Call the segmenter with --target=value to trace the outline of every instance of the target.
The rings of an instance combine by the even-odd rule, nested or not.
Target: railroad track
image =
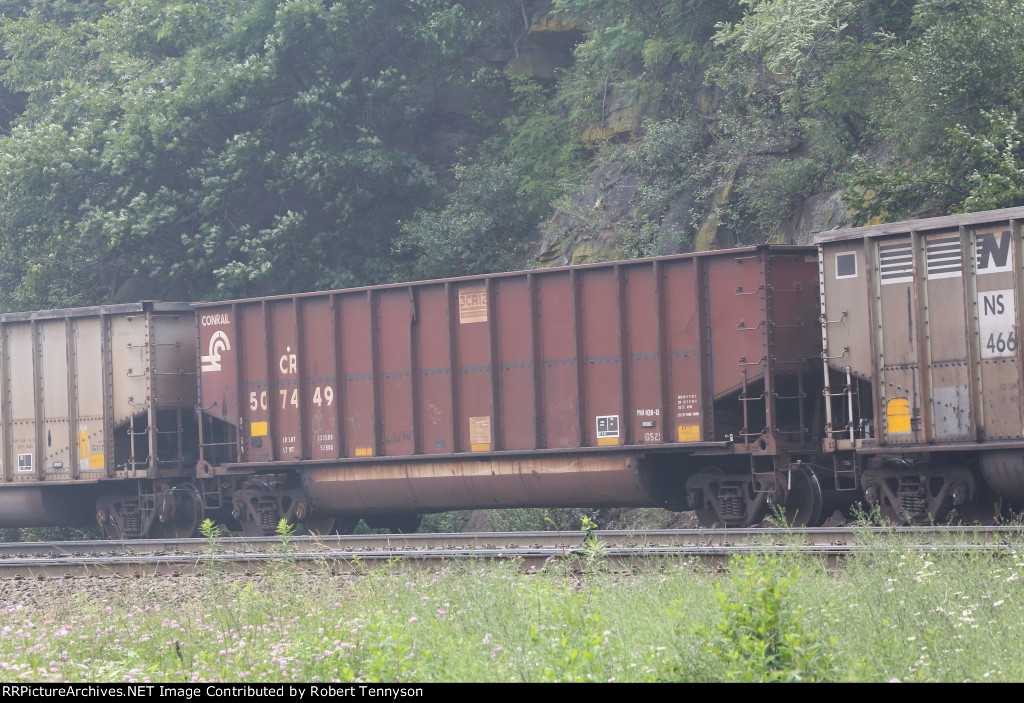
[[[0,579],[40,578],[180,576],[207,573],[212,569],[236,573],[258,573],[273,564],[317,565],[341,574],[377,567],[393,560],[436,566],[439,562],[466,559],[521,559],[528,567],[567,557],[586,556],[584,531],[561,532],[402,534],[327,536],[322,537],[185,539],[27,543],[0,543]],[[596,531],[602,555],[618,564],[649,558],[722,560],[743,552],[799,552],[817,554],[837,559],[854,552],[891,546],[937,550],[985,550],[1024,547],[1024,527],[937,528],[929,527],[880,528],[731,529],[623,531]]]

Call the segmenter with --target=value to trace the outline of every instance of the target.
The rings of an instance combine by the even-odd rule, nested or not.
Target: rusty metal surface
[[[203,410],[240,429],[238,463],[294,462],[367,457],[392,457],[620,446],[660,446],[724,440],[736,424],[733,417],[719,424],[714,415],[713,402],[759,381],[773,364],[801,365],[816,355],[816,259],[811,248],[761,247],[713,253],[301,295],[197,305]],[[774,304],[785,320],[785,335],[768,317]]]
[[[654,506],[660,504],[645,481],[635,457],[619,452],[612,454],[566,455],[553,457],[485,458],[472,460],[405,463],[376,463],[310,468],[303,472],[303,482],[315,506],[325,512],[362,515],[393,512],[397,505],[422,513],[472,507],[511,507],[518,506],[555,507],[575,504],[601,506]]]
[[[150,477],[181,474],[194,466],[195,454],[186,459],[186,445],[196,441],[182,426],[193,422],[196,399],[194,316],[188,303],[144,303],[0,315],[0,462],[2,466],[2,487],[45,483],[88,483],[111,477]],[[12,504],[32,504],[51,513],[46,524],[64,521],[63,509],[46,509],[42,502],[18,498],[31,493],[17,493],[6,499]],[[10,524],[38,524],[39,518],[21,521],[9,516]]]

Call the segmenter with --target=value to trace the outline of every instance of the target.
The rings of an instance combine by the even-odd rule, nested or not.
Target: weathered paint
[[[1019,397],[1022,369],[1020,354],[1020,300],[1024,275],[1024,243],[1021,235],[1024,207],[835,231],[820,235],[825,356],[837,380],[849,369],[853,376],[870,383],[876,400],[860,399],[860,413],[865,419],[880,418],[877,437],[862,437],[878,446],[902,445],[908,449],[940,442],[943,446],[1024,439],[1024,420]]]

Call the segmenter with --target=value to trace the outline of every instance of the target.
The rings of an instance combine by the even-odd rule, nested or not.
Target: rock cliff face
[[[557,70],[569,66],[573,63],[573,48],[583,39],[583,26],[581,21],[571,19],[565,12],[553,12],[544,14],[533,21],[528,30],[512,48],[513,56],[507,60],[506,71],[511,74],[527,76],[541,80],[552,80]]]
[[[644,121],[649,108],[643,99],[632,97],[613,83],[606,86],[601,99],[601,122],[582,129],[581,144],[596,155],[595,164],[584,184],[564,199],[527,253],[524,265],[543,267],[724,248],[749,243],[743,232],[734,232],[722,218],[737,194],[738,181],[751,165],[740,159],[732,173],[711,186],[705,183],[674,194],[651,219],[650,207],[644,202],[647,175],[630,166],[644,142]],[[559,69],[572,65],[572,49],[583,37],[581,23],[569,20],[562,12],[539,16],[520,39],[516,54],[506,63],[506,71],[549,82]],[[848,213],[835,189],[814,192],[794,207],[790,202],[778,205],[793,213],[768,240],[773,243],[809,243],[813,232],[837,227]],[[752,148],[751,162],[764,156],[783,158],[801,153],[801,143],[786,138]],[[711,121],[720,96],[697,85],[691,103],[700,120]],[[606,156],[608,144],[617,144],[617,156],[608,160]]]
[[[543,233],[527,254],[529,260],[539,267],[558,266],[641,256],[653,256],[724,248],[749,243],[809,243],[813,232],[836,228],[848,214],[838,191],[815,193],[799,203],[794,213],[769,242],[742,242],[732,235],[724,236],[720,213],[734,195],[734,180],[730,180],[710,196],[710,206],[701,207],[708,213],[695,218],[698,196],[691,192],[684,192],[670,202],[655,230],[645,236],[640,251],[632,240],[638,225],[638,212],[642,196],[640,180],[627,167],[627,161],[623,158],[599,165],[590,173],[585,185],[572,194],[550,219]]]

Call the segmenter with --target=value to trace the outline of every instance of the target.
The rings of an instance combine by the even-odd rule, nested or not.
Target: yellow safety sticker
[[[886,407],[887,425],[887,431],[891,433],[911,432],[911,422],[910,403],[908,398],[901,397],[890,399],[887,403]]]
[[[88,445],[88,429],[80,429],[78,432],[78,450],[80,458],[84,458],[89,456]]]
[[[490,451],[492,446],[488,443],[473,443],[470,445],[471,451],[477,452]]]
[[[268,422],[264,421],[258,422],[251,422],[250,433],[252,437],[262,437],[268,435]]]
[[[355,450],[355,456],[373,456],[373,449],[368,447],[356,447]]]
[[[100,469],[105,468],[105,458],[104,454],[89,454],[89,469]]]
[[[678,442],[697,442],[701,440],[701,425],[689,425],[687,426],[677,426]]]
[[[611,446],[619,444],[619,437],[597,437],[597,446]]]

